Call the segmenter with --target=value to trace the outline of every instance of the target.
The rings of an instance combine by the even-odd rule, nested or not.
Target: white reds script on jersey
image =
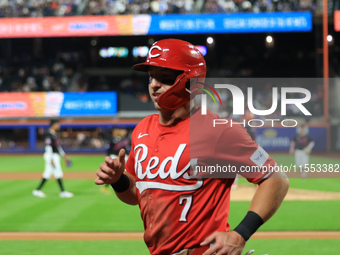
[[[159,115],[150,115],[137,125],[132,135],[132,147],[126,166],[126,170],[135,177],[138,201],[145,230],[144,239],[151,254],[172,254],[186,248],[198,247],[200,242],[216,231],[228,231],[230,227],[228,222],[230,195],[230,188],[234,180],[235,174],[229,178],[212,178],[208,179],[196,178],[190,178],[190,149],[192,157],[196,157],[201,164],[211,160],[226,164],[232,164],[238,167],[242,165],[256,165],[254,158],[258,153],[264,165],[275,165],[275,161],[267,155],[262,156],[260,148],[250,137],[244,128],[239,125],[231,128],[224,127],[212,128],[212,119],[219,117],[208,111],[207,115],[201,116],[199,109],[192,117],[181,121],[175,125],[166,126],[159,124]],[[255,176],[244,176],[251,182],[256,183],[261,180],[264,174],[260,173]],[[199,123],[199,128],[191,130],[192,134],[190,142],[190,122]]]

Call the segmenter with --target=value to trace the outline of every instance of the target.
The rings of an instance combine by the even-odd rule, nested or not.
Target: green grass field
[[[146,255],[150,254],[142,241],[0,241],[0,248],[1,254],[12,255],[47,255],[94,255],[98,254],[123,255]],[[250,239],[247,244],[244,251],[255,249],[254,255],[261,255],[265,254],[272,255],[292,255],[299,254],[308,255],[318,255],[339,254],[339,240],[310,240],[306,239],[300,240],[252,240]]]
[[[65,180],[65,188],[74,193],[75,197],[68,199],[62,199],[58,197],[59,190],[56,182],[51,180],[45,184],[44,191],[49,197],[42,199],[34,197],[31,192],[38,185],[39,179],[35,180],[0,180],[0,231],[32,231],[36,232],[69,231],[93,232],[116,231],[142,231],[143,227],[138,206],[129,206],[119,201],[113,194],[109,195],[102,194],[99,187],[94,184],[93,180]],[[2,240],[0,244],[0,254],[12,255],[45,255],[64,254],[68,255],[127,254],[148,254],[146,247],[142,241],[6,241]],[[340,200],[334,201],[285,201],[279,210],[260,230],[266,231],[309,230],[307,231],[328,230],[340,231],[339,215],[340,209]],[[257,254],[285,255],[306,254],[337,254],[340,247],[340,240],[310,240],[250,240],[247,244],[247,249],[255,249]],[[0,172],[43,172],[43,159],[40,155],[33,156],[0,156]],[[340,192],[340,179],[290,179],[291,188]],[[70,155],[74,166],[63,171],[96,171],[104,157],[99,155],[92,156],[86,155]],[[245,214],[249,206],[249,202],[239,202],[231,201],[230,223],[233,228],[238,224]],[[278,155],[273,155],[279,164],[291,164],[292,156]],[[339,163],[338,159],[318,158],[312,158],[317,163]],[[241,178],[240,185],[246,185],[245,180]]]
[[[44,161],[42,155],[12,155],[10,156],[0,156],[0,172],[42,172],[44,168]],[[99,168],[99,164],[104,161],[105,156],[101,155],[69,155],[69,156],[73,163],[72,167],[68,168],[63,167],[65,171],[91,171],[95,170]]]

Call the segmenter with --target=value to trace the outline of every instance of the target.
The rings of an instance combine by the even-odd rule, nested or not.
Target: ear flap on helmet
[[[198,94],[203,91],[199,88],[203,88],[204,84],[205,78],[195,77],[191,77],[189,71],[188,71],[178,76],[174,84],[166,91],[160,95],[157,101],[158,105],[162,108],[170,110],[174,110],[182,106],[188,102],[192,99]]]
[[[188,81],[187,73],[185,71],[184,73],[179,75],[176,80],[172,87],[160,95],[157,101],[158,105],[162,108],[170,110],[174,110],[182,106],[186,103],[190,101],[190,90],[186,89],[186,85]]]

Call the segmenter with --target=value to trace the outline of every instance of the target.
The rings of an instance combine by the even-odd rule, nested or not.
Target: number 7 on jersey
[[[179,204],[182,206],[184,203],[184,207],[182,211],[181,216],[179,220],[181,222],[186,222],[187,220],[187,216],[191,207],[192,203],[192,195],[183,195],[179,197]],[[186,202],[183,201],[187,200],[186,201]]]

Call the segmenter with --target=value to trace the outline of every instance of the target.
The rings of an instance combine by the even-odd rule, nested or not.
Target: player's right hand
[[[241,255],[243,250],[246,243],[242,236],[236,232],[235,231],[231,231],[229,232],[215,232],[204,240],[201,244],[201,246],[205,246],[210,244],[213,243],[213,244],[209,249],[205,251],[202,255],[214,255],[212,254],[221,255]]]
[[[104,162],[100,164],[100,168],[96,173],[97,177],[95,181],[95,184],[100,185],[107,184],[111,184],[117,182],[120,177],[123,173],[125,169],[125,151],[126,150],[122,149],[119,152],[118,157],[114,159],[108,156],[106,157]]]

